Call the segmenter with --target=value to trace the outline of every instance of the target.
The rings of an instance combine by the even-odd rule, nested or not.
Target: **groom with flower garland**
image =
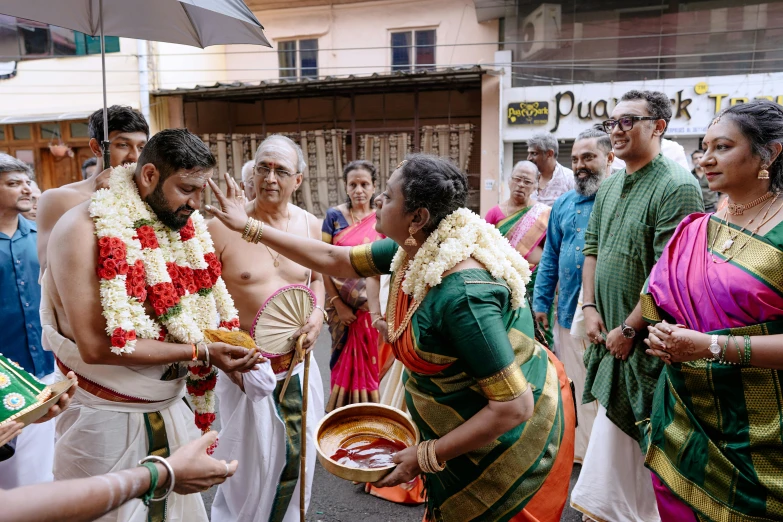
[[[166,456],[199,435],[196,427],[206,432],[214,419],[216,367],[228,372],[252,370],[261,357],[245,349],[220,343],[205,344],[202,331],[217,328],[236,329],[239,324],[236,310],[221,277],[221,268],[199,209],[202,192],[215,167],[215,159],[200,138],[183,129],[161,131],[148,142],[135,165],[115,168],[109,178],[109,188],[98,191],[86,202],[66,212],[53,229],[48,248],[50,263],[42,282],[42,331],[55,354],[59,373],[73,370],[79,377],[79,386],[70,409],[58,418],[54,471],[56,480],[93,476],[131,467],[148,454]],[[207,521],[207,515],[199,494],[185,496],[173,495],[164,502],[151,503],[149,509],[139,500],[132,501],[101,519],[107,521]],[[183,400],[186,384],[195,410],[195,417]]]

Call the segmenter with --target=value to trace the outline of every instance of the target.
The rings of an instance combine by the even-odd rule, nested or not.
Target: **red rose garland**
[[[197,212],[178,233],[165,228],[141,200],[132,178],[134,166],[115,168],[110,177],[110,189],[98,191],[92,198],[90,209],[99,238],[97,275],[101,281],[101,298],[113,352],[119,354],[133,351],[138,337],[164,341],[169,334],[175,342],[195,343],[203,340],[202,329],[218,327],[229,329],[239,329],[238,314],[221,278],[222,267],[216,255],[202,218]],[[186,385],[195,409],[195,422],[201,431],[208,431],[215,418],[214,403],[217,368],[196,363],[190,365]],[[154,311],[155,321],[148,316],[143,305],[148,301]],[[217,325],[214,320],[219,314],[220,320]]]

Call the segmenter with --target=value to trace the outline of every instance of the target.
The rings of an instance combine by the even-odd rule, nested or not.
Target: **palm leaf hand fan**
[[[258,312],[251,328],[250,335],[264,355],[268,357],[278,357],[288,354],[294,350],[297,340],[293,338],[294,333],[305,325],[313,312],[315,304],[315,296],[308,286],[300,285],[290,285],[280,289],[267,299]]]

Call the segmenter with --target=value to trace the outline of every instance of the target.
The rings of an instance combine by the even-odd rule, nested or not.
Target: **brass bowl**
[[[348,438],[364,435],[399,440],[408,447],[416,445],[419,441],[419,431],[411,419],[403,412],[393,407],[374,403],[357,403],[338,408],[324,417],[317,426],[315,433],[315,445],[319,461],[324,468],[337,477],[356,482],[376,482],[391,472],[395,465],[378,468],[351,468],[340,464],[330,458]]]

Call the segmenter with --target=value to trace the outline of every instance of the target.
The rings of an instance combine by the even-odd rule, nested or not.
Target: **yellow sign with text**
[[[508,105],[507,116],[507,121],[509,125],[547,125],[549,116],[549,102],[521,102],[519,103],[513,103]]]

